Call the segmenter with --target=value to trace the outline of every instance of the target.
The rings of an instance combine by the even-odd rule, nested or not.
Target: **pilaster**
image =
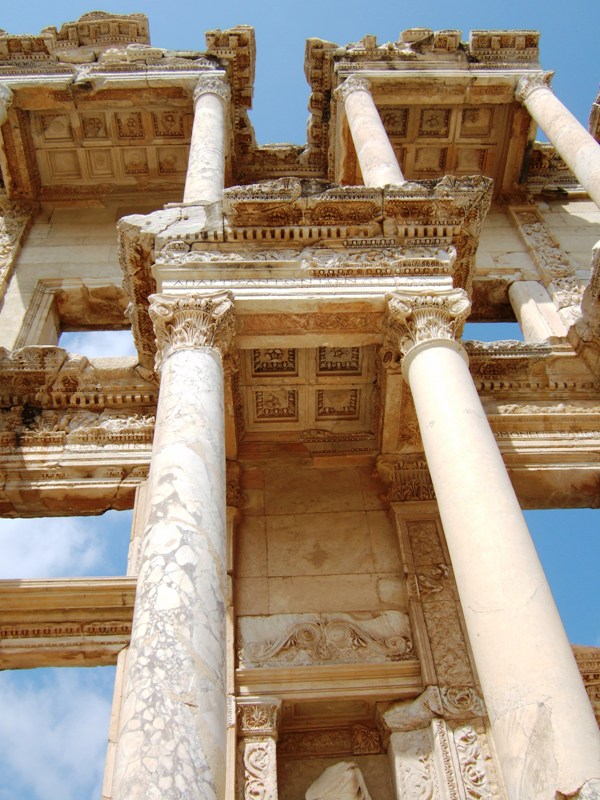
[[[237,701],[237,716],[240,739],[238,752],[239,756],[239,767],[238,774],[239,782],[237,796],[239,800],[277,800],[278,795],[277,784],[277,769],[276,746],[281,706],[281,700],[267,697],[252,697]]]

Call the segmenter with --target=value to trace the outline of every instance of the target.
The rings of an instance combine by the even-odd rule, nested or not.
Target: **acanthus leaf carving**
[[[281,701],[274,698],[257,697],[240,700],[236,703],[238,726],[241,735],[246,736],[268,735],[275,736],[278,730],[281,707]]]
[[[405,355],[418,344],[435,340],[456,340],[460,335],[464,322],[470,311],[470,302],[464,290],[443,287],[432,291],[428,288],[406,291],[398,290],[388,296],[387,339],[392,348],[396,348]]]
[[[157,294],[150,297],[149,314],[155,329],[157,344],[156,366],[157,372],[166,355],[173,351],[184,349],[203,347],[219,349],[224,355],[232,345],[234,334],[233,305],[230,292],[218,292],[208,295],[192,293],[177,297]]]

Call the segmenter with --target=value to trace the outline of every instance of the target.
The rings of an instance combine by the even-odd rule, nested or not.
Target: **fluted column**
[[[204,75],[199,80],[194,92],[194,116],[187,173],[183,199],[185,203],[211,203],[221,200],[224,185],[225,155],[226,108],[230,95],[229,87],[224,77],[217,75]]]
[[[523,104],[554,146],[559,154],[594,201],[600,208],[600,146],[585,128],[554,94],[548,83],[552,73],[536,73],[521,77],[516,92],[517,99]]]
[[[481,683],[510,800],[554,799],[557,791],[567,795],[577,793],[585,783],[600,777],[600,735],[577,666],[519,505],[468,368],[467,354],[455,339],[469,310],[469,302],[463,290],[447,289],[397,292],[389,298],[389,332],[403,354],[403,374],[410,384],[426,456],[439,507],[478,675]]]
[[[3,84],[0,84],[0,126],[6,122],[8,116],[8,112],[13,100],[13,92],[9,87]]]
[[[365,186],[380,188],[390,184],[402,184],[405,180],[373,99],[370,90],[370,82],[365,78],[357,76],[350,76],[336,89],[336,94],[343,102],[350,130],[360,166]]]
[[[229,348],[233,335],[233,312],[228,293],[175,297],[160,295],[151,296],[150,315],[156,331],[161,382],[147,495],[147,519],[142,543],[136,601],[121,714],[113,793],[114,800],[222,800],[225,793],[226,710],[226,493],[222,353]]]
[[[270,697],[250,697],[237,701],[237,715],[240,738],[239,747],[239,764],[238,775],[240,781],[237,792],[237,800],[278,800],[276,745],[281,705],[281,700]]]

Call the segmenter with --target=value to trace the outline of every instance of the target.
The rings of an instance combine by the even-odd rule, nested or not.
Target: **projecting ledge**
[[[34,580],[0,580],[0,669],[8,669],[56,666],[96,666],[114,664],[119,651],[129,643],[136,583],[135,577]]]

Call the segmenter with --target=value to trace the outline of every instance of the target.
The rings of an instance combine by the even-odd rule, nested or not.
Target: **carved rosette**
[[[386,345],[393,350],[398,350],[404,356],[417,345],[436,340],[455,340],[460,337],[463,324],[470,311],[471,304],[464,290],[448,288],[431,292],[426,289],[419,291],[397,291],[388,296],[388,311]]]
[[[354,92],[359,91],[364,91],[370,94],[371,84],[367,78],[356,75],[352,75],[343,82],[340,86],[335,89],[334,94],[335,97],[343,102],[345,102],[348,96]]]
[[[234,336],[234,322],[232,297],[230,292],[220,292],[209,295],[191,294],[179,297],[158,294],[150,296],[149,314],[155,329],[157,347],[156,368],[158,373],[165,358],[173,352],[183,349],[210,348],[218,350],[222,355],[226,355],[232,345]]]
[[[201,76],[198,81],[194,90],[193,99],[195,105],[199,98],[206,94],[213,94],[219,96],[225,103],[229,100],[231,95],[230,88],[225,77],[218,75],[207,74]]]
[[[3,125],[6,121],[9,109],[13,100],[13,92],[6,84],[0,84],[0,125]]]
[[[522,76],[519,80],[515,92],[515,99],[521,103],[525,103],[532,93],[540,89],[546,90],[552,92],[550,83],[554,73],[551,71],[547,72],[537,72]]]

